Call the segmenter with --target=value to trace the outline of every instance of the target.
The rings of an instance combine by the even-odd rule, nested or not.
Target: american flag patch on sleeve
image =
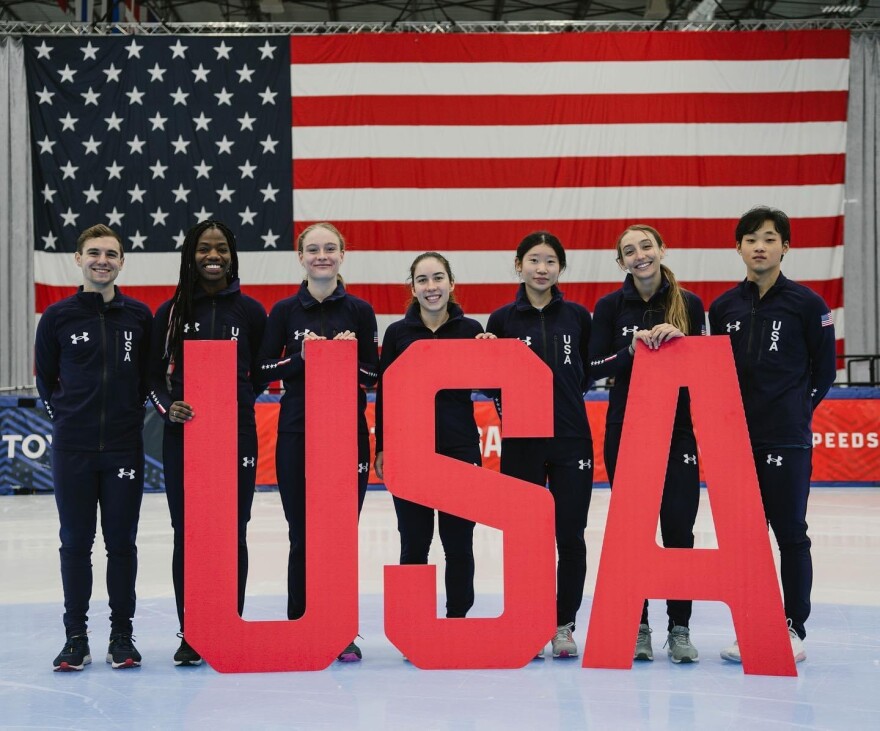
[[[832,313],[830,311],[821,316],[821,326],[824,327],[833,326],[834,322],[833,321]]]

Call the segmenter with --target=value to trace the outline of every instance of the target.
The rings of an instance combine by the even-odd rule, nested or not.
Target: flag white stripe
[[[669,249],[665,261],[681,281],[737,281],[743,277],[743,263],[732,245],[723,249]],[[348,284],[400,284],[402,290],[416,251],[374,251],[352,250],[347,252],[341,272]],[[516,283],[513,263],[514,251],[445,251],[460,284]],[[239,252],[242,286],[299,283],[304,274],[294,252]],[[126,262],[117,282],[121,286],[177,285],[181,256],[177,253],[152,253],[134,252],[126,255]],[[843,272],[843,246],[809,248],[792,248],[785,260],[785,274],[797,280],[827,280],[841,277]],[[599,250],[567,250],[568,265],[560,282],[622,282],[624,275],[617,265],[614,250],[610,247]],[[71,256],[37,251],[35,255],[36,281],[53,286],[75,286],[81,283],[81,272],[73,264]]]
[[[291,64],[292,97],[323,96],[409,95],[448,95],[452,96],[491,95],[718,93],[738,93],[830,91],[845,91],[848,87],[849,59],[789,59],[784,60],[736,61],[703,60],[661,61],[540,62],[530,63],[497,62],[477,63],[434,62],[430,63],[365,63]]]
[[[293,191],[293,207],[299,220],[342,222],[352,220],[466,221],[511,220],[587,220],[673,218],[737,218],[755,205],[766,204],[785,210],[791,218],[839,216],[843,214],[843,185],[815,185],[811,186],[649,187],[466,189],[299,189]]]
[[[340,126],[291,128],[294,159],[355,158],[545,158],[549,157],[714,156],[844,154],[846,149],[846,122],[807,122],[767,124],[669,124],[457,126]]]

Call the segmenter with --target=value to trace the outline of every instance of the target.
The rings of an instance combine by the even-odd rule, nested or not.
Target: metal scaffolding
[[[431,34],[462,33],[567,33],[657,31],[733,31],[842,29],[856,33],[880,31],[880,19],[822,18],[818,19],[780,20],[755,19],[735,21],[729,20],[696,21],[680,20],[620,21],[559,21],[375,22],[327,22],[309,23],[299,22],[127,23],[60,23],[13,21],[0,22],[0,35],[133,35],[313,35],[367,33],[408,33]]]

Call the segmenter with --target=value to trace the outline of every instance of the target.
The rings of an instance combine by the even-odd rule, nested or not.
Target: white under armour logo
[[[369,471],[369,462],[358,463],[358,472],[359,474],[366,473]]]
[[[778,467],[782,465],[783,456],[774,457],[768,453],[766,464],[774,464]]]
[[[622,334],[625,338],[628,334],[635,334],[636,331],[637,333],[638,327],[634,326],[630,328],[624,327],[622,329]]]
[[[737,321],[733,323],[726,323],[725,326],[728,333],[735,331],[739,331],[741,323],[740,321]]]
[[[298,340],[308,334],[312,331],[307,328],[301,331],[297,329],[294,334],[295,338],[295,340]]]
[[[519,338],[529,347],[531,347],[531,336],[527,336],[523,338]]]
[[[578,464],[579,470],[589,469],[592,468],[592,460],[579,460]]]
[[[697,459],[696,455],[688,455],[686,452],[683,457],[684,464],[697,464]]]
[[[76,345],[79,341],[85,342],[89,341],[88,331],[84,331],[81,335],[77,336],[76,334],[71,334],[71,338],[72,344]]]
[[[188,333],[192,328],[195,332],[199,332],[200,328],[200,323],[197,322],[192,326],[188,323],[184,325],[184,333]]]
[[[123,468],[119,468],[117,477],[120,479],[127,478],[133,480],[135,476],[135,469],[127,470]]]
[[[245,467],[255,467],[255,457],[242,457],[242,465]]]

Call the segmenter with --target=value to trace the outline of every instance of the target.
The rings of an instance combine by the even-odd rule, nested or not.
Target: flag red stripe
[[[467,313],[489,313],[513,300],[517,284],[461,284],[456,286],[456,298]],[[406,304],[409,300],[409,289],[404,285],[352,285],[347,286],[348,291],[370,302],[378,314],[403,313]],[[569,300],[579,302],[592,311],[598,298],[619,289],[621,282],[565,282],[564,274],[559,286]],[[842,278],[809,282],[802,282],[821,295],[831,309],[841,308],[843,301],[843,289]],[[706,308],[713,301],[737,282],[684,282],[680,285],[700,296]]]
[[[516,290],[516,283],[508,284],[460,284],[456,286],[456,297],[466,311],[472,313],[489,313],[512,300]],[[402,314],[409,299],[409,290],[405,284],[349,284],[346,289],[351,293],[368,301],[378,314]],[[592,309],[599,298],[619,288],[620,282],[565,282],[564,275],[560,286],[568,299],[579,302]],[[244,281],[242,291],[261,302],[268,311],[277,301],[295,293],[300,283],[276,285],[251,285]],[[126,294],[144,302],[154,311],[174,294],[174,286],[127,286],[122,288]],[[802,282],[821,295],[832,310],[843,305],[843,279]],[[52,286],[36,283],[36,310],[41,313],[51,304],[73,294],[75,288]],[[735,282],[685,282],[681,285],[699,295],[707,307],[718,296],[732,286]]]
[[[637,220],[556,220],[549,223],[545,220],[483,221],[344,221],[337,224],[352,249],[416,251],[434,250],[443,251],[466,249],[497,250],[514,250],[521,239],[530,232],[549,229],[568,247],[574,249],[611,249],[624,229]],[[734,248],[737,219],[663,219],[645,218],[640,221],[656,228],[671,248]],[[842,245],[844,216],[819,218],[799,218],[792,221],[792,246],[809,248]],[[295,236],[315,221],[295,221]]]
[[[826,185],[844,182],[845,154],[790,156],[702,156],[521,158],[368,158],[298,159],[293,162],[294,189],[357,188],[518,188],[660,186]]]
[[[683,33],[679,32],[631,32],[540,34],[398,34],[354,34],[346,37],[343,43],[338,36],[292,36],[290,42],[292,64],[336,63],[469,62],[548,63],[574,61],[651,61],[711,59],[739,61],[773,59],[849,58],[849,32],[845,30],[775,32],[760,31]]]
[[[488,125],[706,123],[773,123],[845,121],[847,117],[847,91],[741,94],[714,93],[694,94],[520,95],[458,96],[408,95],[348,96],[342,104],[339,96],[292,98],[292,126],[421,125]]]

